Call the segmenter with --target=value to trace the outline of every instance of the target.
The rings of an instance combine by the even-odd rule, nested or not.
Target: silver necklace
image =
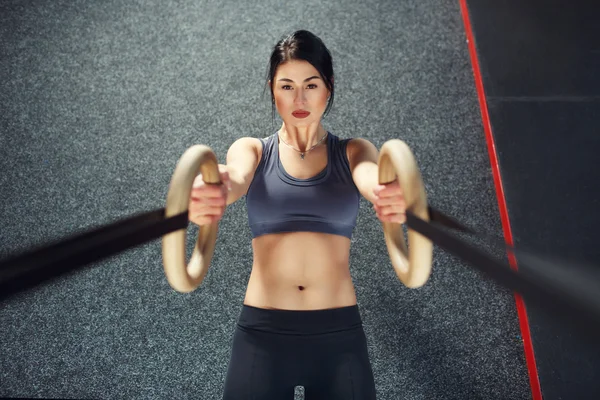
[[[297,149],[286,142],[285,141],[279,133],[278,136],[280,139],[285,145],[299,153],[300,153],[300,158],[304,160],[305,156],[305,154],[309,152],[319,145],[327,136],[327,131],[324,135],[317,143],[307,150],[303,152]]]

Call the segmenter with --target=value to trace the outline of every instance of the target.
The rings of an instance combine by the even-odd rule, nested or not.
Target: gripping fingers
[[[405,209],[403,205],[384,206],[385,207],[374,205],[374,209],[376,212],[378,219],[383,222],[401,223],[405,223],[406,220]]]
[[[396,215],[391,215],[380,218],[381,221],[394,223],[403,224],[406,222],[406,216],[403,214],[394,214]]]
[[[208,187],[212,185],[206,185],[193,191],[188,208],[188,219],[198,225],[207,225],[219,221],[223,216],[226,206],[226,194],[223,192],[227,190],[221,185],[214,185],[214,187]]]
[[[220,220],[220,216],[206,215],[205,216],[201,216],[191,217],[190,220],[194,223],[199,226],[205,225],[209,225],[216,222]]]
[[[219,221],[222,217],[224,213],[224,207],[212,207],[203,205],[199,207],[191,207],[188,212],[188,219],[194,223],[198,225],[204,225]]]
[[[192,199],[198,199],[206,197],[223,197],[227,191],[227,187],[223,184],[219,185],[214,184],[204,184],[203,182],[197,186],[192,188],[191,195]]]
[[[190,207],[203,205],[204,206],[225,206],[226,204],[226,198],[222,197],[207,197],[203,196],[201,197],[192,197],[190,204]]]
[[[391,204],[393,205],[388,205],[384,206],[374,205],[374,208],[378,214],[380,214],[384,216],[396,214],[405,214],[406,209],[405,208],[404,204]]]
[[[224,213],[225,206],[212,206],[203,204],[199,204],[197,205],[191,205],[189,208],[189,212],[192,214],[196,215],[200,214],[204,215],[205,214],[216,215]]]
[[[405,214],[394,214],[382,216],[378,214],[378,219],[383,222],[387,222],[396,223],[402,224],[406,222],[406,218]]]
[[[405,208],[406,206],[405,199],[401,196],[397,196],[393,197],[378,197],[375,203],[379,206],[388,206],[392,205],[399,206]]]
[[[387,215],[387,214],[391,214],[398,213],[404,214],[406,210],[404,204],[395,204],[383,207],[383,213]]]
[[[225,204],[223,201],[215,199],[209,199],[213,202],[211,203],[194,201],[190,203],[188,208],[190,213],[195,214],[207,214],[216,215],[224,212],[225,208]]]

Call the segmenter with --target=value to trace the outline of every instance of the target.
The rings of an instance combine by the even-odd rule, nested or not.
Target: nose
[[[295,104],[304,104],[306,101],[305,91],[302,89],[300,89],[296,91],[295,101],[294,99]]]

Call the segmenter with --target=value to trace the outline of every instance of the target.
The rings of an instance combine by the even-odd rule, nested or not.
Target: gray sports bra
[[[326,168],[315,176],[308,179],[298,179],[287,174],[279,158],[277,133],[261,140],[263,147],[262,156],[246,195],[246,200],[249,223],[253,238],[270,233],[305,231],[335,234],[351,238],[355,226],[359,208],[360,194],[352,178],[346,154],[346,147],[349,139],[341,140],[336,136],[329,133],[327,138],[328,160]]]

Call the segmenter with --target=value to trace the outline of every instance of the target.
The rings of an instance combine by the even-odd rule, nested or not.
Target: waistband
[[[246,305],[243,305],[238,321],[238,325],[244,328],[279,334],[289,334],[304,335],[330,333],[354,329],[362,327],[362,322],[357,304],[356,305],[338,308],[318,310],[282,310],[264,309]]]

